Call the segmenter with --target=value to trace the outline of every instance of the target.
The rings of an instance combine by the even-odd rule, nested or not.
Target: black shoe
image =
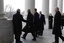
[[[22,43],[22,41],[19,42]]]
[[[55,43],[57,42],[53,42],[51,43]]]
[[[51,42],[54,43],[59,43],[57,42]]]
[[[36,39],[33,39],[31,40],[36,41]]]
[[[22,41],[17,41],[19,42],[15,42],[18,43],[22,43]]]
[[[27,38],[23,37],[21,37],[25,40]]]

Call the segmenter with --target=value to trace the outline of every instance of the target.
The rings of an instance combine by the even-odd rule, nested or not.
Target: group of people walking
[[[24,20],[22,15],[20,13],[20,9],[18,9],[16,14],[13,15],[13,23],[14,31],[16,42],[17,43],[22,43],[22,41],[20,41],[20,37],[22,33],[23,30],[24,34],[22,38],[25,39],[26,39],[27,34],[30,33],[32,34],[33,38],[33,39],[31,40],[36,41],[36,39],[38,36],[42,36],[43,35],[44,25],[46,24],[45,19],[45,18],[44,14],[42,14],[41,10],[38,14],[37,9],[34,9],[34,12],[36,13],[32,14],[30,9],[27,10],[28,14],[27,16],[27,20]],[[53,29],[52,34],[55,35],[55,42],[52,43],[59,43],[59,36],[62,40],[63,41],[64,41],[64,37],[62,36],[61,23],[61,14],[58,7],[56,7],[55,10],[54,22],[54,26]],[[52,25],[53,17],[50,13],[49,20],[49,29],[52,29]],[[22,29],[22,21],[25,22],[26,22],[26,26]]]
[[[25,39],[26,39],[27,34],[30,33],[32,34],[33,38],[33,39],[31,40],[36,41],[36,37],[44,35],[43,34],[44,27],[45,21],[45,17],[40,10],[40,13],[37,12],[37,9],[34,9],[34,13],[35,11],[34,15],[32,14],[30,9],[27,10],[28,14],[27,16],[27,20],[24,20],[21,14],[20,13],[20,9],[18,9],[16,14],[13,15],[13,20],[14,32],[16,40],[16,43],[20,43],[21,41],[20,40],[20,36],[23,30],[23,32],[25,32],[22,38]],[[22,21],[25,22],[26,22],[26,26],[22,29]]]
[[[34,17],[30,10],[28,10],[27,23],[23,30],[25,33],[22,38],[25,39],[26,39],[26,35],[30,32],[32,33],[33,37],[33,39],[31,40],[35,41],[36,40],[36,36],[37,38],[40,34],[42,37],[43,33],[45,21],[45,18],[43,14],[42,14],[40,10],[40,14],[38,14],[37,9],[34,9],[35,11]]]

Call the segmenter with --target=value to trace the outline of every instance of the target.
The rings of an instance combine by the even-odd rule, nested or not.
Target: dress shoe
[[[59,43],[57,42],[51,42],[54,43]]]
[[[36,39],[33,39],[31,40],[36,41]]]
[[[23,37],[21,37],[25,40],[27,38]]]
[[[18,42],[15,43],[22,43],[22,41]]]
[[[19,42],[22,43],[22,41]]]

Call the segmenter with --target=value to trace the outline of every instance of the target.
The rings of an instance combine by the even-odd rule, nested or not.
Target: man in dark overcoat
[[[25,39],[26,39],[27,34],[30,33],[32,34],[33,38],[33,39],[31,40],[36,41],[36,39],[34,27],[33,18],[33,14],[32,14],[30,9],[29,8],[27,12],[28,12],[27,18],[27,22],[26,25],[23,30],[25,32],[22,38]]]
[[[36,35],[36,38],[38,36],[38,32],[39,20],[39,15],[36,8],[35,10],[34,8],[35,13],[34,14],[34,27]]]
[[[40,11],[39,18],[39,31],[38,31],[40,36],[44,35],[43,34],[44,26],[46,24],[45,21],[45,15],[41,13],[43,12]]]
[[[63,41],[64,41],[64,37],[62,36],[61,25],[61,14],[58,7],[56,7],[55,10],[56,13],[54,19],[54,24],[53,33],[55,36],[55,42],[52,43],[59,43],[59,36],[62,40]]]
[[[18,9],[16,13],[16,14],[13,15],[13,28],[15,36],[16,42],[17,43],[21,43],[19,42],[23,43],[20,41],[20,37],[22,32],[22,21],[26,22],[23,18],[21,14],[20,13],[20,9]]]

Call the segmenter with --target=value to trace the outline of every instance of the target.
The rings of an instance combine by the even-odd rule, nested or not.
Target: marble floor
[[[29,33],[26,38],[26,40],[25,40],[21,38],[21,39],[23,42],[24,43],[50,43],[54,42],[54,35],[52,33],[52,29],[48,29],[48,22],[46,22],[46,24],[44,28],[45,28],[43,36],[38,37],[36,41],[32,41],[31,39],[33,38],[31,34]],[[62,43],[62,41],[59,37],[59,43]],[[64,37],[64,30],[62,30],[63,35]],[[14,42],[15,43],[15,39]],[[21,36],[22,38],[22,35]]]

